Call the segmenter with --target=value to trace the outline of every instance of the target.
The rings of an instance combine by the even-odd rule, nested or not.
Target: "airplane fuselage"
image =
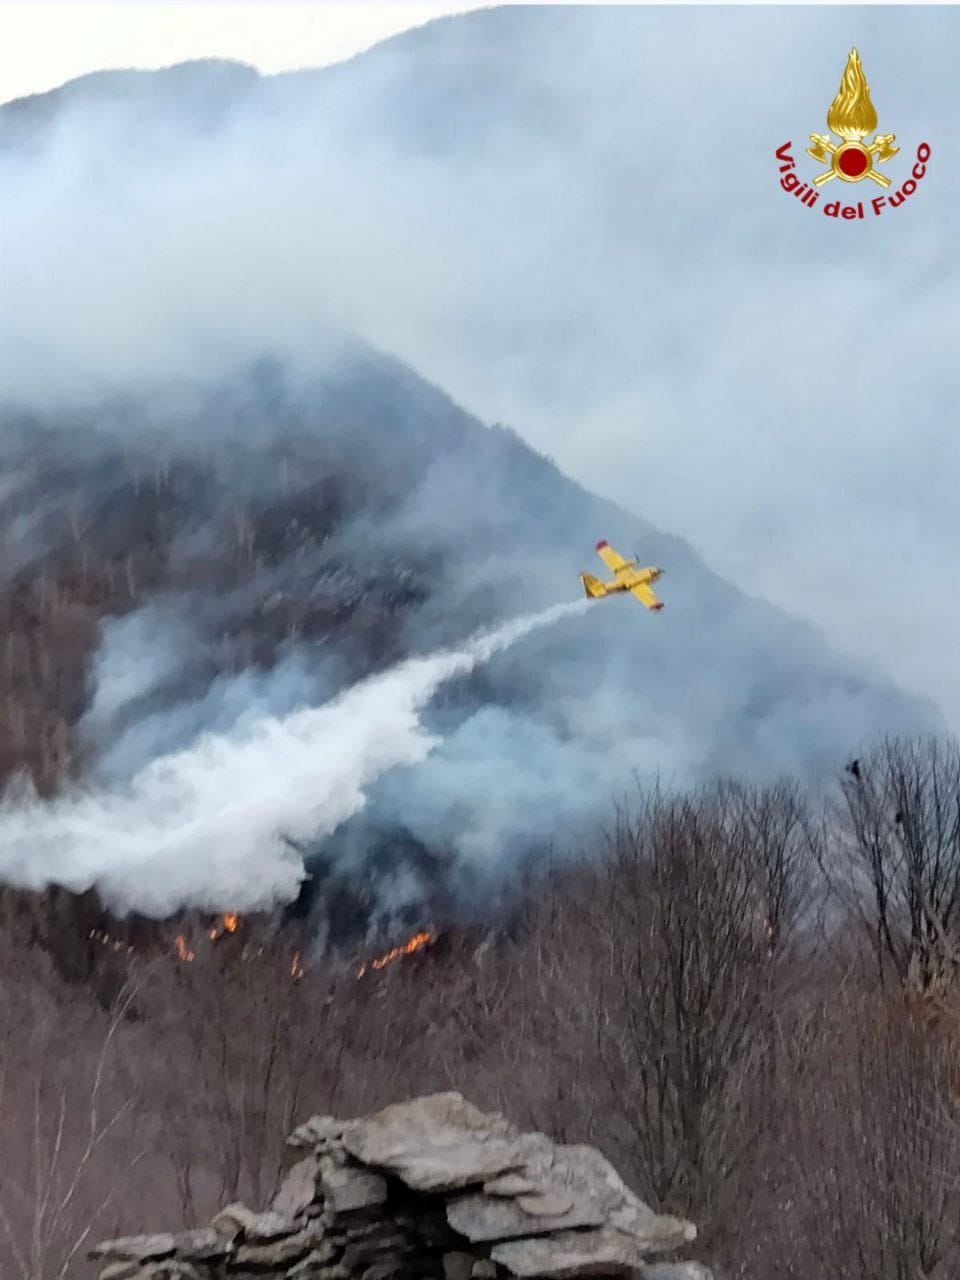
[[[664,574],[662,569],[655,567],[638,570],[633,567],[639,562],[631,560],[628,564],[629,574],[624,572],[612,581],[602,583],[608,592],[616,592],[629,591],[638,584],[649,584],[658,580]]]
[[[610,547],[605,540],[597,544],[597,553],[608,568],[614,572],[613,580],[604,582],[587,573],[580,573],[580,580],[588,597],[599,598],[612,594],[631,593],[649,609],[660,610],[663,606],[649,586],[663,575],[663,570],[655,566],[640,567],[637,558],[626,560]]]

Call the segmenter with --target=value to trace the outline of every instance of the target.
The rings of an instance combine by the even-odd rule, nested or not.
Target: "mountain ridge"
[[[31,562],[20,538],[19,567],[6,588],[17,592],[43,574],[81,558],[167,557],[162,580],[147,574],[140,607],[188,587],[204,592],[205,573],[225,592],[220,619],[216,594],[203,605],[214,629],[250,628],[243,611],[279,592],[307,593],[310,574],[342,572],[373,585],[382,559],[404,574],[409,606],[383,658],[455,644],[478,625],[575,595],[579,570],[592,569],[593,545],[599,536],[664,567],[665,614],[654,620],[615,599],[604,603],[588,620],[626,670],[641,656],[676,676],[688,662],[704,665],[711,651],[704,628],[769,661],[768,688],[758,704],[745,671],[736,677],[742,706],[761,717],[792,699],[788,682],[777,695],[775,671],[785,663],[795,679],[804,662],[841,696],[864,700],[841,752],[882,727],[883,716],[866,708],[889,684],[832,655],[813,629],[744,594],[704,566],[688,543],[587,492],[507,428],[485,426],[399,363],[355,347],[344,363],[301,400],[276,366],[201,397],[152,437],[144,434],[144,422],[164,417],[158,406],[128,403],[115,423],[94,414],[34,413],[17,450],[6,410],[5,454],[10,475],[27,474],[32,450],[48,431],[46,453],[34,459],[33,483],[7,494],[0,515],[14,549],[25,510],[32,510],[33,532],[48,548]],[[340,649],[358,677],[377,667],[361,634]],[[889,693],[896,717],[908,726],[931,721],[920,701]],[[716,661],[729,681],[732,655],[718,644]],[[237,511],[245,503],[256,533],[245,534]],[[236,567],[236,547],[249,535],[246,567]],[[592,673],[604,688],[616,682],[616,673]],[[749,630],[770,636],[769,648],[748,639]],[[231,567],[225,579],[213,570],[220,555]],[[290,520],[306,529],[298,543],[289,532]],[[552,644],[548,634],[526,643],[534,649]],[[507,672],[514,658],[505,654],[494,666]],[[260,660],[275,661],[269,645]]]

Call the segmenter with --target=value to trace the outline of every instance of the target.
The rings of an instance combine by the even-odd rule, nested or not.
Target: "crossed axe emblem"
[[[870,178],[883,188],[889,187],[890,179],[877,171],[867,157],[876,157],[878,163],[883,163],[897,154],[900,148],[892,145],[896,135],[877,135],[868,147],[859,142],[847,142],[841,147],[836,146],[827,135],[810,134],[810,139],[815,145],[806,149],[808,154],[818,162],[832,165],[829,170],[816,176],[812,181],[818,187],[844,172],[839,166],[838,159],[843,152],[855,151],[863,155],[866,169],[859,173],[849,174],[848,180],[858,180]]]

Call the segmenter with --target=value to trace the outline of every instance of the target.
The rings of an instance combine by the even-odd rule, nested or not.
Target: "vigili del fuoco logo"
[[[775,151],[781,173],[780,186],[810,209],[820,201],[820,188],[834,179],[849,184],[870,180],[886,192],[893,181],[876,167],[893,160],[900,152],[893,134],[877,133],[878,118],[857,50],[851,49],[839,90],[826,115],[828,135],[812,133],[806,154],[826,169],[812,176],[812,185],[801,181],[791,152],[792,142],[786,142]],[[931,154],[929,144],[922,142],[917,149],[915,163],[898,188],[888,196],[880,195],[845,205],[839,198],[822,204],[822,212],[828,217],[863,220],[865,204],[878,216],[887,208],[898,208],[914,192],[926,173],[926,164]],[[865,140],[870,133],[875,133],[872,143],[866,144]],[[841,140],[836,144],[830,135]]]

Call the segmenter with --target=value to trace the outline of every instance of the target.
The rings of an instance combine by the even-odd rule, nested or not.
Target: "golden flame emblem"
[[[828,170],[814,178],[814,184],[818,187],[835,177],[846,182],[858,182],[868,177],[886,189],[891,181],[873,167],[873,160],[883,163],[897,154],[900,148],[893,146],[895,135],[876,135],[872,143],[865,145],[863,139],[877,128],[878,119],[858,52],[854,47],[850,52],[838,92],[827,113],[828,129],[842,140],[839,146],[833,143],[829,135],[810,134],[812,145],[806,152],[820,163],[829,165]]]

